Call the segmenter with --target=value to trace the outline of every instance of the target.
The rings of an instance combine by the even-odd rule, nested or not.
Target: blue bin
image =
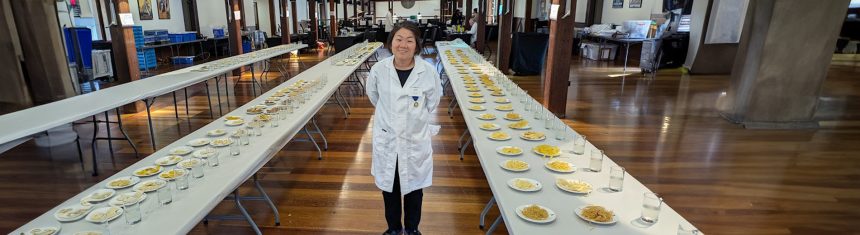
[[[193,64],[194,58],[194,56],[174,56],[176,57],[172,57],[173,64],[178,65],[188,65]]]
[[[64,28],[64,31],[68,57],[68,62],[76,62],[76,54],[73,45],[72,37],[71,32],[73,31],[76,33],[78,42],[77,46],[80,50],[82,63],[84,68],[92,68],[92,36],[90,28],[78,27],[73,28]]]
[[[242,52],[244,53],[251,52],[251,43],[249,41],[243,40],[242,45]]]
[[[213,29],[213,34],[215,38],[220,38],[225,37],[225,30],[222,28],[215,28],[217,29]]]

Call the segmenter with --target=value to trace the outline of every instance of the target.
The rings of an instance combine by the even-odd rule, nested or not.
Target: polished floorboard
[[[722,119],[714,108],[715,102],[728,85],[728,76],[688,75],[679,70],[661,70],[656,76],[636,74],[621,77],[621,64],[574,59],[565,121],[600,148],[641,182],[662,196],[669,205],[707,234],[860,234],[856,224],[860,219],[860,82],[857,59],[834,59],[823,88],[816,117],[822,127],[811,130],[748,130]],[[316,150],[308,143],[289,143],[259,174],[261,183],[275,202],[281,215],[281,226],[275,226],[272,213],[263,202],[245,202],[246,206],[265,234],[380,234],[385,228],[381,194],[370,175],[370,124],[373,108],[365,97],[354,94],[349,98],[353,110],[346,120],[338,107],[327,104],[319,114],[319,123],[330,143],[323,160],[316,160]],[[112,158],[105,141],[96,147],[101,175],[93,177],[89,175],[92,124],[75,125],[82,138],[85,165],[79,163],[74,143],[47,149],[36,147],[31,141],[0,155],[0,232],[11,231],[84,189],[138,160],[127,143],[116,140]],[[458,159],[456,141],[465,127],[462,117],[447,118],[445,105],[450,99],[444,96],[435,121],[444,127],[434,139],[434,185],[425,190],[421,229],[424,234],[483,234],[478,228],[478,216],[491,194],[479,163],[470,149],[464,161]],[[171,95],[158,99],[154,114],[158,146],[164,146],[210,122],[210,109],[219,117],[217,106],[209,108],[202,84],[190,88],[188,116],[180,92],[179,119],[175,117]],[[145,113],[123,114],[124,127],[144,156],[152,153]],[[222,93],[222,110],[232,110],[252,99],[249,74],[240,78],[231,78],[229,98]],[[245,221],[211,221],[196,225],[191,234],[250,234],[251,230]],[[513,79],[540,99],[541,83],[538,76],[522,76]],[[230,201],[224,201],[211,214],[239,213]],[[320,54],[303,54],[301,58],[309,67],[325,57]],[[255,195],[253,184],[247,183],[239,189],[242,195]],[[495,207],[488,218],[488,224],[499,215]],[[289,65],[292,72],[301,70],[296,63]],[[272,77],[266,87],[274,86],[277,80]],[[506,234],[503,224],[495,234]]]

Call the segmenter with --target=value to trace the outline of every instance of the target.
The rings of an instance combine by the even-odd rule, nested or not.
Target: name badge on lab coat
[[[421,95],[420,89],[416,87],[411,87],[410,90],[409,94],[413,101],[413,107],[417,108],[418,106],[419,108],[419,103],[418,101]]]

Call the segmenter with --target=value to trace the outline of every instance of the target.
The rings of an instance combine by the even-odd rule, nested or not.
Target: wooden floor
[[[573,64],[566,121],[647,186],[663,196],[667,203],[707,234],[860,234],[856,224],[860,219],[860,82],[858,62],[840,61],[830,68],[816,116],[822,126],[816,130],[746,130],[719,117],[714,108],[715,100],[727,86],[727,76],[690,76],[675,70],[662,71],[656,76],[613,76],[622,72],[620,65],[576,60]],[[265,234],[380,234],[385,228],[381,196],[370,175],[370,119],[374,110],[365,97],[351,96],[352,114],[346,119],[337,107],[327,106],[322,110],[320,124],[328,138],[329,148],[322,161],[316,160],[312,145],[305,143],[290,143],[260,173],[262,184],[276,203],[281,215],[281,226],[274,226],[272,212],[261,202],[247,202],[247,206]],[[91,125],[83,124],[75,127],[83,136],[85,165],[79,164],[74,144],[52,148],[38,148],[30,142],[0,155],[0,232],[11,231],[87,187],[136,161],[133,151],[125,142],[116,142],[114,162],[105,143],[98,144],[100,177],[90,177],[89,170]],[[434,139],[434,185],[426,190],[420,229],[426,234],[479,234],[478,215],[491,194],[474,154],[458,161],[456,140],[465,127],[461,116],[450,120],[441,104],[436,121],[444,127]],[[178,121],[175,116],[171,96],[160,99],[154,115],[159,147],[163,146],[210,122],[206,98],[201,85],[191,89],[189,116],[180,100]],[[124,126],[144,156],[151,153],[145,113],[123,115]],[[198,224],[191,234],[251,234],[248,225],[242,221],[212,221],[208,225]],[[230,105],[224,100],[224,112],[252,99],[247,75],[231,87]],[[537,77],[515,77],[516,81],[535,96],[542,86]],[[223,202],[211,214],[238,213],[230,202]],[[303,55],[302,60],[311,65],[322,59],[322,55]],[[240,191],[244,194],[255,193],[247,183]],[[497,209],[492,209],[490,220],[498,216]],[[291,71],[298,71],[298,64],[292,64]],[[497,234],[506,234],[501,225]]]

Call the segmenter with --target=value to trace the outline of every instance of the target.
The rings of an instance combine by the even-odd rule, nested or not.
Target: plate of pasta
[[[515,178],[513,179],[512,179],[507,182],[508,186],[515,190],[523,192],[533,192],[538,191],[542,189],[542,187],[541,183],[536,180],[527,178]]]
[[[604,225],[608,225],[616,223],[617,219],[613,211],[601,206],[593,205],[581,207],[576,210],[577,216],[584,220],[592,223]]]
[[[535,223],[548,223],[554,221],[556,218],[556,214],[550,209],[540,205],[536,204],[529,205],[523,205],[516,208],[516,214],[521,218],[527,221]]]
[[[545,165],[545,167],[552,171],[562,173],[570,173],[575,172],[576,169],[574,165],[568,162],[559,160],[549,160]]]
[[[529,168],[529,164],[526,162],[518,160],[507,160],[500,163],[500,167],[506,170],[516,172],[520,172],[527,171]]]
[[[556,178],[556,186],[560,189],[567,192],[579,194],[586,194],[591,193],[593,189],[592,185],[586,182],[579,180],[572,179]]]

